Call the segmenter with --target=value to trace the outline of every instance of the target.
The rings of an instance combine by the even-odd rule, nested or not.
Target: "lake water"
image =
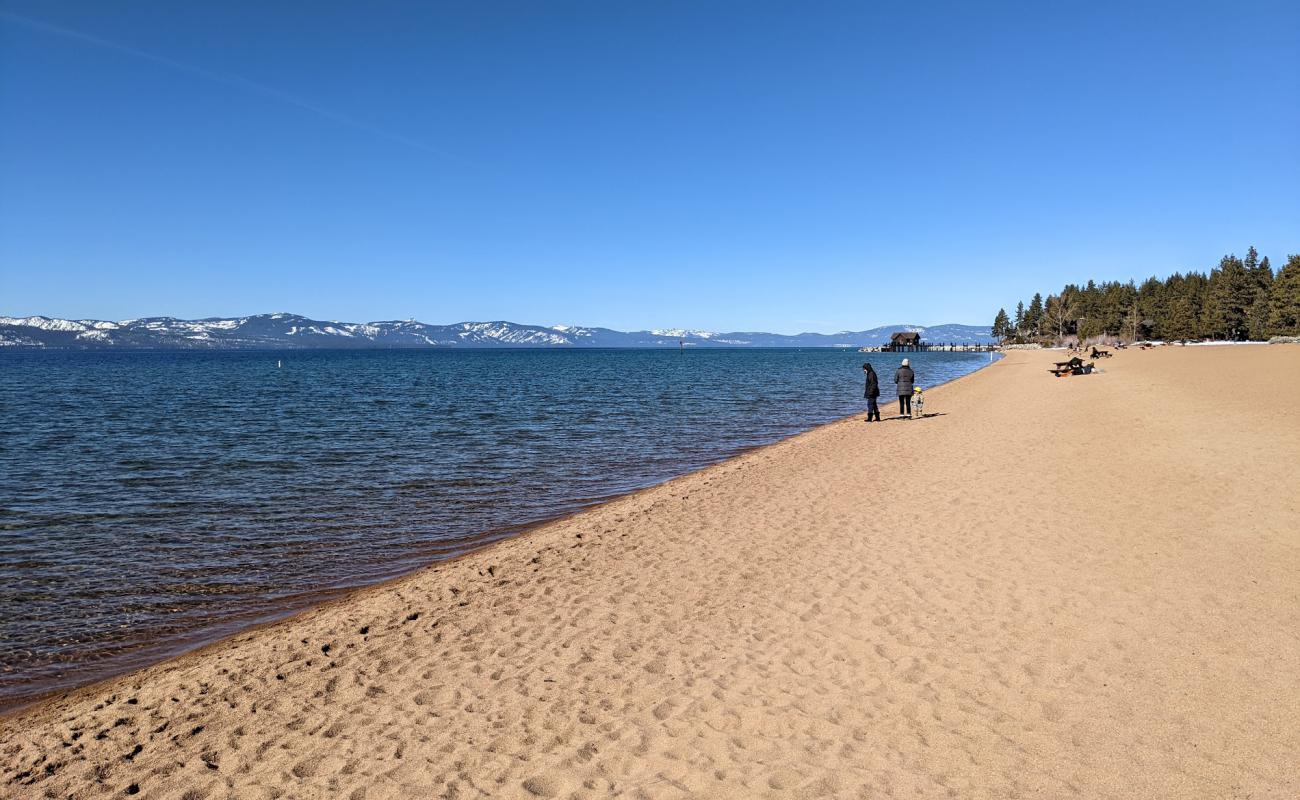
[[[861,362],[874,361],[888,402],[898,356],[835,350],[532,350],[312,352],[0,352],[0,707],[136,667],[329,596],[510,535],[527,526],[654,483],[863,409]],[[989,363],[988,354],[912,354],[921,387],[948,381]]]

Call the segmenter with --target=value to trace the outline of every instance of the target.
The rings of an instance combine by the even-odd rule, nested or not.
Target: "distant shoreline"
[[[0,316],[0,352],[9,347],[59,347],[95,349],[149,347],[164,349],[263,349],[271,347],[317,348],[321,347],[446,348],[488,347],[585,348],[603,347],[665,349],[683,347],[856,347],[885,344],[896,331],[920,332],[934,343],[992,343],[991,327],[951,324],[934,326],[890,325],[859,331],[842,331],[830,334],[813,333],[719,332],[682,329],[660,329],[626,332],[607,328],[560,325],[550,327],[502,321],[431,324],[411,320],[356,323],[316,320],[292,314],[278,313],[243,317],[182,320],[166,316],[122,321],[60,319],[37,316],[20,318]]]
[[[621,351],[677,352],[679,346],[540,346],[506,345],[450,346],[413,346],[297,347],[277,346],[255,347],[116,347],[112,346],[84,347],[21,346],[11,345],[0,347],[0,353],[177,353],[209,354],[214,353],[332,353],[449,352],[556,352]],[[688,345],[686,349],[699,352],[718,351],[773,350],[858,352],[859,345]],[[985,350],[941,350],[936,347],[932,352],[988,352]],[[1232,344],[1254,344],[1260,342],[1232,342]],[[876,349],[870,352],[890,352]]]

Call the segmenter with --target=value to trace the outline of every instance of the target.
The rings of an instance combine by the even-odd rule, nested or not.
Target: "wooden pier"
[[[1000,349],[999,345],[995,344],[953,343],[932,343],[921,341],[920,334],[913,332],[899,332],[892,335],[890,342],[877,348],[862,348],[861,351],[872,352],[992,352]]]
[[[919,352],[996,352],[1000,351],[1000,346],[996,344],[954,343],[938,343],[920,342],[915,344],[901,345],[896,345],[892,343],[877,347],[870,347],[860,348],[860,352],[894,352],[898,353]]]

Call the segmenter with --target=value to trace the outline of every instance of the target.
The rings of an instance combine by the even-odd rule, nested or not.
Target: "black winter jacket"
[[[878,375],[872,368],[868,370],[864,370],[866,378],[864,397],[869,398],[878,398],[880,394]]]

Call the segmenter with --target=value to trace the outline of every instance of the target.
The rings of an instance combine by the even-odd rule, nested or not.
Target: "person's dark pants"
[[[868,414],[867,421],[880,421],[881,419],[877,398],[873,397],[867,397],[868,409]]]
[[[900,414],[906,416],[911,416],[911,394],[907,395],[900,395],[899,400]]]

